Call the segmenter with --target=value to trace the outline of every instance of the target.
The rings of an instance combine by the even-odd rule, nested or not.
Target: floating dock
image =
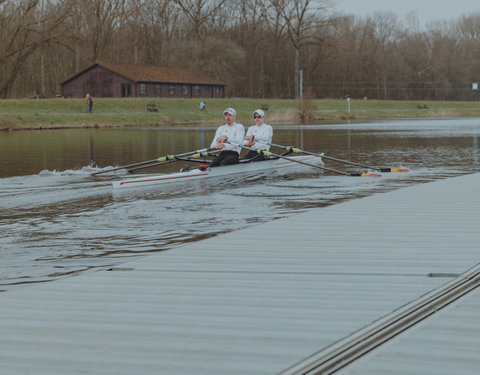
[[[309,211],[132,261],[112,268],[0,293],[0,374],[70,375],[79,374],[185,374],[232,375],[289,374],[477,374],[480,370],[480,295],[478,288],[480,281],[480,174],[472,174],[408,187]]]

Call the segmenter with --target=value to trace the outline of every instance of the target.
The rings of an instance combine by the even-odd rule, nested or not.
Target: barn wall
[[[132,82],[115,73],[97,65],[70,80],[62,85],[62,95],[65,97],[80,98],[85,97],[87,93],[94,97],[107,97],[118,98],[126,96],[126,89],[121,86],[130,84],[130,97],[149,97],[194,98],[224,98],[224,86],[218,85],[172,84],[166,83],[144,82]]]
[[[130,81],[100,66],[96,66],[89,70],[67,82],[62,85],[62,95],[66,97],[78,98],[85,97],[87,93],[88,93],[94,97],[122,97],[121,86],[123,84],[131,84],[132,90],[131,96],[135,96],[134,89],[134,84]]]
[[[140,82],[136,84],[136,92],[138,93],[137,97],[144,97],[187,98],[224,98],[224,93],[223,86],[207,85],[183,84],[176,83],[176,84],[145,82]],[[143,91],[141,85],[145,85]]]

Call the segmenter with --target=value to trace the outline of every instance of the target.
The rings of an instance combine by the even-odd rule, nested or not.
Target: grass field
[[[203,112],[199,108],[200,99],[133,98],[123,99],[94,98],[93,114],[85,114],[84,99],[38,99],[0,100],[0,130],[35,129],[79,127],[148,126],[218,125],[223,122],[222,111],[229,106],[237,110],[237,121],[247,125],[252,124],[251,113],[258,108],[266,108],[267,123],[276,124],[311,123],[323,123],[342,122],[346,120],[355,120],[397,118],[480,116],[480,104],[476,102],[410,101],[351,100],[350,112],[347,112],[346,100],[307,100],[303,103],[304,110],[300,112],[297,100],[291,100],[225,98],[227,99],[205,99],[206,108]],[[158,112],[149,112],[146,108],[149,103],[156,105]]]

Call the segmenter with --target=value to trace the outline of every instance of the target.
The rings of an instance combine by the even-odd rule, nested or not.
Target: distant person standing
[[[86,113],[90,113],[91,111],[92,99],[89,93],[86,94],[85,103],[86,106],[85,111]]]
[[[212,167],[221,166],[239,163],[239,156],[245,132],[243,125],[236,122],[236,111],[232,108],[228,108],[224,110],[225,125],[219,127],[216,132],[210,147],[222,149],[221,153],[215,157],[210,165]],[[225,143],[226,141],[232,143]]]
[[[259,154],[258,150],[264,150],[268,151],[270,148],[270,144],[272,141],[273,133],[273,129],[271,125],[265,124],[265,115],[263,110],[257,109],[252,113],[255,123],[256,124],[248,128],[246,136],[244,138],[243,144],[251,149],[242,159],[246,160],[251,159],[258,161],[264,159],[263,155]]]
[[[89,113],[92,113],[93,107],[93,98],[94,97],[90,96],[89,111]]]

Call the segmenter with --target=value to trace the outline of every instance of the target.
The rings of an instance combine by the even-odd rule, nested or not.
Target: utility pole
[[[299,70],[299,98],[300,110],[303,110],[303,105],[302,101],[303,97],[303,70]]]

